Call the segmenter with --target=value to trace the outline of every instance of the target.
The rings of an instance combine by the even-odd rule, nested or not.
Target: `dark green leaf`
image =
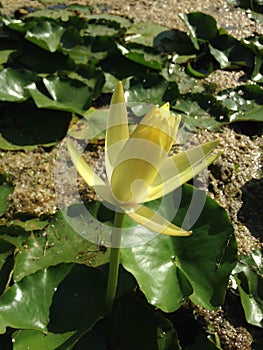
[[[119,300],[114,310],[110,323],[105,320],[98,322],[91,331],[86,334],[79,342],[74,349],[78,350],[90,348],[98,350],[108,349],[106,348],[132,350],[136,349],[141,350],[177,350],[181,349],[178,341],[176,332],[170,322],[158,312],[151,308],[142,301],[130,295],[128,295]]]
[[[247,67],[251,68],[253,65],[253,54],[251,50],[239,41],[233,37],[225,33],[220,33],[209,45],[210,52],[219,63],[221,69],[231,69],[241,67]]]
[[[189,31],[190,37],[193,43],[195,48],[198,50],[200,49],[200,42],[213,40],[212,39],[217,35],[217,27],[215,19],[211,16],[201,12],[191,12],[193,13],[184,14],[180,14],[180,18],[183,20],[187,27]]]
[[[122,249],[122,262],[125,268],[133,274],[150,303],[160,308],[166,312],[171,312],[179,308],[187,297],[197,304],[207,308],[215,308],[222,304],[228,282],[229,276],[237,261],[237,249],[232,226],[223,208],[210,198],[205,196],[205,193],[188,185],[183,185],[181,196],[177,191],[165,197],[165,206],[162,202],[162,215],[167,216],[173,209],[179,208],[173,221],[177,225],[187,224],[187,229],[192,228],[193,234],[189,237],[172,237],[160,235],[150,241],[145,245]],[[158,200],[148,204],[151,208],[160,204]],[[140,235],[147,234],[147,230],[140,226]],[[134,226],[134,235],[139,226]],[[203,202],[202,210],[197,210]]]
[[[2,216],[8,208],[10,204],[9,195],[14,191],[14,187],[9,183],[5,183],[1,185],[0,186],[0,216]]]
[[[10,55],[9,60],[9,66],[17,65],[26,69],[31,70],[38,73],[54,73],[60,70],[67,69],[71,70],[74,69],[74,62],[69,58],[67,54],[59,51],[53,52],[48,51],[41,48],[42,47],[37,46],[30,42],[26,41],[22,41],[20,50]]]
[[[7,150],[15,150],[22,149],[31,150],[35,148],[39,145],[47,146],[51,146],[57,143],[65,136],[72,116],[68,113],[59,111],[53,111],[42,109],[38,109],[32,102],[28,102],[19,104],[13,104],[9,103],[0,105],[1,116],[0,125],[0,148]]]
[[[127,102],[140,102],[156,104],[160,104],[164,101],[163,98],[164,95],[168,86],[168,82],[160,75],[156,73],[147,73],[149,74],[138,75],[130,80],[130,87],[126,94]]]
[[[181,56],[184,55],[192,55],[196,53],[196,51],[188,35],[184,32],[180,31],[176,29],[171,29],[173,30],[166,30],[159,33],[154,39],[153,44],[154,48],[155,48],[161,52],[167,52],[169,53],[174,52],[179,53],[177,54]]]
[[[258,250],[252,253],[251,256],[242,256],[239,263],[233,271],[234,277],[237,283],[242,305],[244,310],[247,322],[256,326],[263,328],[263,265],[262,252]]]
[[[137,76],[135,75],[141,74],[145,74],[146,72],[146,67],[143,66],[135,62],[133,62],[128,59],[116,51],[114,54],[110,55],[104,60],[100,63],[102,69],[108,73],[109,73],[116,77],[117,79],[122,80],[128,77]]]
[[[54,295],[51,307],[50,308],[50,322],[48,326],[48,331],[55,333],[62,333],[74,330],[88,330],[99,319],[104,316],[105,309],[104,300],[106,285],[106,279],[104,274],[96,269],[82,265],[75,265],[71,272],[67,276],[59,285]]]
[[[139,45],[131,44],[125,47],[122,47],[123,55],[132,61],[153,69],[156,70],[160,70],[162,69],[163,61],[164,61],[160,56],[160,54],[150,47],[147,47],[143,45]]]
[[[172,107],[174,109],[178,112],[183,112],[184,114],[182,120],[187,126],[191,130],[196,131],[203,128],[214,131],[218,129],[225,123],[229,122],[228,115],[228,111],[226,107],[220,103],[222,102],[216,100],[213,95],[205,93],[199,93],[193,94],[185,94],[178,98],[176,102]]]

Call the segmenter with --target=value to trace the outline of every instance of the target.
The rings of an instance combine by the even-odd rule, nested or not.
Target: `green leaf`
[[[66,342],[77,342],[74,333],[71,338],[67,339],[70,334],[64,334],[73,331],[87,331],[99,319],[104,316],[104,296],[106,284],[106,280],[104,274],[93,268],[89,268],[83,265],[61,264],[60,265],[41,270],[25,278],[8,289],[0,298],[0,332],[4,334],[6,327],[8,327],[31,330],[36,330],[53,333],[60,334],[60,336],[52,336],[44,339],[40,333],[37,334],[38,341],[42,338],[44,345],[49,344],[49,341],[57,343],[62,341],[66,338]],[[32,346],[36,340],[36,332],[33,337],[22,337],[22,341],[26,340],[33,343],[28,343],[27,346]],[[88,311],[83,313],[83,309]],[[82,333],[78,334],[78,338]]]
[[[74,330],[86,331],[94,325],[94,323],[105,315],[105,310],[104,301],[106,286],[106,276],[98,270],[84,265],[75,265],[72,270],[67,276],[59,285],[53,297],[52,304],[50,308],[50,321],[48,327],[48,331],[55,333],[63,333]]]
[[[20,254],[16,256],[14,271],[14,280],[19,281],[26,276],[46,267],[63,263],[68,263],[73,262],[81,264],[86,264],[90,266],[98,266],[106,263],[109,259],[109,251],[101,251],[99,246],[80,236],[74,229],[79,232],[84,232],[88,231],[87,235],[95,232],[99,236],[99,231],[96,222],[87,224],[81,215],[83,210],[81,206],[75,205],[58,212],[43,233],[42,231],[28,237],[20,248]],[[26,245],[27,249],[22,248]]]
[[[26,350],[24,349],[32,350],[36,349],[39,350],[56,349],[63,344],[69,339],[76,333],[74,331],[61,334],[57,334],[46,332],[41,332],[34,330],[20,330],[13,333],[12,337],[13,343],[13,350]]]
[[[169,30],[169,28],[150,22],[139,22],[132,24],[128,29],[125,34],[125,42],[130,43],[142,44],[150,47],[154,46],[154,44],[155,38],[163,32],[167,30]]]
[[[176,29],[168,30],[168,29],[161,32],[157,35],[154,38],[153,44],[154,48],[155,48],[161,52],[165,52],[169,53],[174,52],[178,53],[178,55],[183,56],[187,56],[195,54],[197,52],[192,43],[189,37],[186,33]]]
[[[49,321],[49,308],[52,302],[53,295],[60,282],[62,281],[72,268],[72,265],[60,265],[59,267],[41,270],[35,274],[28,276],[19,283],[16,283],[5,292],[0,298],[0,333],[5,333],[6,327],[41,330],[47,330],[47,325]]]
[[[132,61],[133,61],[140,64],[155,70],[160,70],[162,69],[163,61],[165,61],[161,58],[159,53],[150,47],[145,46],[143,45],[139,45],[131,44],[124,47],[122,47],[122,51],[125,57],[126,57]],[[118,47],[121,48],[121,46]]]
[[[15,62],[11,65],[19,65],[19,67],[23,67],[28,70],[32,70],[33,72],[49,74],[54,73],[60,70],[68,69],[70,70],[74,69],[74,63],[71,58],[67,54],[67,52],[64,53],[59,51],[53,52],[47,51],[36,45],[28,41],[24,40],[21,44],[21,48],[16,52],[9,57],[11,62]]]
[[[223,124],[229,122],[228,115],[228,111],[222,103],[221,105],[221,101],[216,100],[213,95],[203,92],[201,93],[188,93],[180,96],[176,101],[176,103],[171,108],[180,113],[184,113],[182,120],[187,126],[190,130],[195,131],[205,128],[209,130],[215,131],[219,129]]]
[[[27,87],[38,80],[38,76],[34,73],[28,70],[20,70],[8,68],[1,71],[0,74],[0,100],[5,101],[20,102],[28,99],[29,95],[28,90],[27,92]]]
[[[241,67],[247,67],[252,68],[253,64],[253,54],[251,50],[239,41],[233,37],[223,32],[218,35],[209,45],[210,52],[219,63],[221,69],[233,69]]]
[[[149,73],[147,74],[137,75],[131,79],[130,84],[130,88],[126,91],[125,96],[128,102],[141,102],[155,104],[160,104],[164,102],[163,97],[168,87],[168,82],[160,75],[156,73]]]
[[[10,204],[9,195],[14,191],[14,187],[9,183],[5,183],[1,185],[0,186],[0,217],[3,215],[8,208]]]
[[[170,322],[163,316],[148,305],[143,301],[131,295],[127,295],[119,299],[109,323],[105,320],[101,320],[79,341],[74,350],[89,349],[89,348],[99,350],[108,349],[121,349],[132,350],[136,349],[153,350],[177,350],[181,349],[178,341],[176,332]]]
[[[263,328],[263,264],[262,251],[256,250],[250,255],[242,255],[240,261],[236,267],[233,271],[233,275],[238,287],[242,305],[244,310],[247,322],[253,325]]]
[[[31,85],[29,91],[38,108],[44,108],[55,109],[77,113],[82,114],[90,107],[93,96],[93,91],[91,87],[78,80],[74,79],[65,78],[61,78],[54,76],[48,76],[42,79],[43,87],[35,84]]]
[[[213,309],[222,304],[228,282],[229,276],[237,261],[237,249],[232,226],[223,208],[210,198],[205,196],[205,193],[185,184],[180,195],[180,189],[165,197],[160,214],[169,218],[169,213],[178,207],[177,213],[172,222],[179,226],[186,225],[185,229],[192,229],[193,233],[190,237],[171,237],[160,234],[145,245],[122,249],[121,253],[123,266],[134,275],[141,289],[149,302],[166,312],[171,312],[179,308],[188,296],[193,302],[206,308]],[[153,209],[159,206],[160,200],[148,204]],[[147,235],[147,231],[144,227],[140,227],[140,235]],[[201,203],[203,203],[203,209],[198,213]],[[137,224],[133,229],[135,233],[138,228]],[[127,225],[132,225],[128,220]]]
[[[216,36],[218,31],[215,19],[211,16],[201,12],[191,12],[193,13],[184,14],[180,14],[180,18],[183,20],[189,31],[190,37],[193,43],[195,48],[199,51],[200,47],[199,43],[212,40]]]
[[[68,135],[76,139],[83,140],[90,140],[105,139],[105,135],[107,127],[108,117],[109,114],[107,110],[104,110],[91,108],[87,113],[85,113],[84,117],[75,124],[70,127],[68,131]]]
[[[118,52],[114,52],[105,59],[100,63],[101,68],[106,72],[111,74],[119,80],[123,80],[123,79],[141,74],[145,74],[146,72],[146,67],[139,64],[131,61],[120,53]],[[129,67],[129,69],[126,68]]]
[[[263,93],[261,88],[259,85],[251,84],[246,85],[238,86],[234,89],[229,89],[221,91],[216,98],[222,103],[222,105],[229,109],[230,118],[230,122],[247,121],[263,121],[263,113],[262,115],[263,107]]]
[[[62,26],[58,25],[56,22],[41,18],[34,26],[32,26],[27,32],[25,38],[36,45],[42,48],[51,52],[55,52],[59,48],[60,44],[60,40],[65,30]]]
[[[30,101],[18,104],[6,103],[0,105],[1,118],[0,121],[0,148],[7,150],[17,150],[22,149],[27,150],[31,150],[35,148],[39,145],[44,146],[51,146],[58,143],[65,135],[67,131],[71,118],[70,114],[65,112],[45,110],[45,109],[40,110]]]

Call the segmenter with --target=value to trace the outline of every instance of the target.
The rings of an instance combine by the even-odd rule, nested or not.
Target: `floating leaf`
[[[70,339],[76,332],[73,331],[61,334],[58,334],[46,332],[42,332],[34,330],[20,330],[13,333],[12,337],[13,343],[13,349],[16,350],[34,349],[43,350],[52,349],[56,349],[62,345]]]
[[[140,102],[156,104],[161,104],[163,101],[163,97],[165,93],[168,86],[168,82],[160,75],[156,73],[149,73],[147,74],[139,75],[131,79],[130,86],[129,90],[125,92],[125,96],[128,102]]]
[[[240,261],[233,271],[233,275],[235,280],[237,284],[242,304],[247,322],[256,326],[263,328],[263,263],[262,254],[259,250],[255,250],[251,255],[247,255],[241,256]]]
[[[230,122],[245,121],[263,121],[263,92],[261,88],[257,85],[251,84],[246,85],[238,86],[234,89],[229,89],[221,91],[216,98],[222,103],[222,105],[229,109],[230,118]]]
[[[169,28],[150,22],[137,22],[130,26],[128,30],[126,31],[125,36],[125,42],[127,43],[131,43],[142,44],[149,47],[154,45],[154,41],[157,36],[164,31],[170,30],[169,29]]]
[[[134,275],[141,289],[149,302],[166,312],[172,312],[180,307],[188,296],[195,303],[209,309],[214,309],[223,303],[229,277],[237,261],[237,249],[232,226],[223,208],[210,198],[205,196],[205,193],[188,185],[183,185],[181,196],[180,189],[167,196],[165,201],[166,205],[162,204],[162,215],[167,216],[174,209],[178,208],[176,216],[172,222],[179,226],[183,223],[188,226],[184,229],[193,229],[193,234],[189,237],[174,237],[159,235],[145,245],[122,249],[121,253],[123,266]],[[147,230],[140,226],[140,235],[147,234]],[[158,207],[159,201],[149,203],[150,207]],[[134,226],[134,230],[138,230],[138,226]],[[202,202],[203,209],[199,210]],[[194,250],[190,247],[199,247]]]
[[[190,37],[193,43],[194,47],[198,50],[200,49],[200,43],[214,39],[218,32],[216,23],[215,19],[211,16],[201,12],[191,12],[193,13],[184,14],[180,14],[180,18],[183,20],[187,27],[189,31]]]
[[[58,212],[43,233],[42,231],[28,237],[24,242],[23,246],[18,247],[20,251],[15,260],[14,275],[14,280],[19,281],[24,277],[46,267],[56,265],[63,262],[66,263],[74,262],[91,266],[96,266],[104,264],[108,262],[109,256],[108,251],[105,252],[100,250],[98,245],[90,242],[82,237],[71,227],[78,228],[80,233],[87,229],[91,233],[95,231],[99,236],[98,228],[96,222],[87,224],[86,222],[81,221],[81,209],[76,206]],[[72,213],[76,213],[75,217]],[[26,250],[24,247],[26,244]]]
[[[16,283],[5,292],[0,298],[0,333],[4,333],[7,327],[42,330],[47,330],[47,325],[49,321],[49,308],[52,302],[52,298],[59,284],[72,269],[72,265],[61,265],[58,267],[40,270],[35,274],[28,276],[19,283]]]
[[[5,69],[0,72],[0,100],[5,101],[20,102],[26,100],[29,96],[27,89],[29,85],[35,82],[39,79],[36,74],[28,70],[22,70],[12,69],[8,68],[10,69]]]
[[[163,60],[160,56],[155,50],[150,47],[147,47],[143,45],[137,45],[131,44],[123,48],[123,52],[124,56],[133,61],[149,68],[157,70],[162,70]]]
[[[108,348],[115,349],[119,348],[128,350],[141,349],[172,350],[177,350],[181,349],[178,341],[176,332],[169,320],[137,298],[130,295],[126,295],[118,301],[111,318],[110,323],[105,320],[99,321],[79,342],[74,349],[78,350],[90,348],[100,350]]]
[[[100,302],[104,299],[104,294],[106,283],[104,274],[95,269],[80,265],[75,266],[72,264],[60,264],[60,265],[41,270],[33,274],[28,276],[8,289],[0,298],[0,333],[4,333],[6,327],[25,329],[31,330],[48,331],[52,333],[65,333],[71,331],[88,330],[100,318],[104,315],[104,304]],[[50,337],[54,342],[61,341],[64,337]],[[35,336],[30,340],[34,342]],[[83,310],[89,311],[83,313]],[[48,344],[49,338],[46,339]]]
[[[253,54],[251,50],[236,39],[228,34],[221,31],[217,37],[210,42],[209,47],[210,52],[219,63],[221,69],[232,69],[240,67],[253,67]]]
[[[58,143],[65,135],[67,131],[71,118],[69,113],[58,111],[52,111],[44,109],[38,109],[32,102],[28,101],[28,102],[17,104],[19,105],[9,103],[0,105],[1,118],[0,123],[0,148],[7,150],[31,150],[35,148],[39,145],[46,146],[51,146]]]
[[[46,20],[41,20],[38,22],[27,31],[25,38],[36,45],[42,48],[51,52],[55,52],[58,49],[60,44],[60,40],[65,30],[64,28],[53,21],[45,19]]]
[[[187,126],[191,130],[196,131],[203,128],[214,131],[218,130],[222,125],[229,122],[228,115],[228,110],[220,102],[215,99],[213,95],[205,93],[199,93],[193,94],[186,94],[179,97],[176,102],[172,107],[175,110],[180,113],[184,113],[182,120]]]
[[[43,87],[35,84],[30,86],[30,94],[38,107],[41,108],[47,108],[60,110],[72,112],[82,114],[90,107],[93,95],[93,91],[91,87],[88,86],[79,80],[66,78],[61,78],[53,76],[48,76],[42,79]],[[47,91],[43,92],[43,88]]]

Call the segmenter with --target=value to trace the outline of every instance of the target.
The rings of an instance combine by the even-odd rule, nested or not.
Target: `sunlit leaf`
[[[20,102],[26,100],[29,96],[27,89],[29,85],[35,82],[39,79],[37,75],[32,72],[28,70],[17,70],[8,68],[10,69],[5,69],[0,72],[0,100],[5,101]]]
[[[68,111],[81,114],[83,113],[90,107],[93,95],[93,91],[91,87],[88,86],[79,80],[66,78],[61,78],[54,76],[48,76],[42,80],[44,86],[40,88],[35,84],[30,86],[30,94],[38,107],[41,108],[47,108]],[[43,93],[43,88],[47,90]]]
[[[104,304],[100,302],[103,300],[106,282],[104,274],[97,270],[83,265],[65,264],[60,265],[41,270],[33,274],[28,276],[8,289],[0,298],[0,333],[4,333],[7,326],[10,327],[30,330],[49,331],[52,333],[65,333],[71,331],[79,331],[88,330],[100,318],[104,315]],[[58,341],[57,337],[51,337],[51,340]],[[60,337],[59,341],[63,340],[64,337]],[[88,310],[88,312],[83,313],[83,310]],[[30,339],[34,341],[34,337]]]
[[[257,85],[251,84],[246,85],[238,86],[234,89],[223,90],[218,94],[217,99],[229,110],[230,118],[230,122],[243,121],[263,121],[263,92],[261,88]]]
[[[136,23],[135,23],[129,27],[125,34],[125,42],[130,43],[142,44],[148,46],[153,46],[155,40],[157,36],[164,31],[167,31],[169,28],[150,22],[138,22]]]
[[[50,349],[56,349],[63,344],[69,339],[76,333],[74,331],[61,334],[57,334],[53,333],[36,331],[37,330],[20,330],[13,333],[12,337],[13,343],[13,350],[25,350],[26,348],[31,349],[45,350]]]
[[[147,47],[143,45],[134,45],[134,44],[128,46],[124,48],[123,49],[124,56],[133,61],[140,64],[153,69],[157,70],[161,70],[163,64],[163,60],[160,56],[155,50],[150,47]]]
[[[75,207],[70,207],[62,212],[59,211],[46,229],[28,237],[24,242],[28,249],[20,248],[20,254],[18,254],[15,261],[14,274],[15,281],[19,281],[25,276],[47,267],[59,264],[63,262],[67,263],[72,262],[94,266],[102,265],[108,262],[109,256],[108,251],[101,251],[98,245],[91,242],[85,239],[75,232],[72,226],[80,232],[89,230],[91,235],[94,230],[98,233],[96,223],[87,223],[81,220],[81,208]]]
[[[59,267],[41,270],[35,274],[28,276],[19,283],[15,284],[4,293],[0,298],[0,333],[4,333],[7,327],[42,330],[47,330],[47,325],[49,321],[49,308],[52,302],[52,298],[55,291],[59,284],[72,269],[72,265],[60,265]]]
[[[124,267],[134,275],[141,289],[149,302],[166,312],[171,312],[179,308],[188,296],[195,303],[204,307],[212,309],[222,305],[228,282],[229,276],[237,261],[237,249],[232,226],[223,208],[210,198],[205,196],[205,193],[188,185],[183,185],[181,196],[177,191],[167,196],[167,204],[162,206],[161,214],[165,216],[178,206],[177,214],[172,222],[179,226],[184,223],[194,231],[190,237],[172,237],[160,235],[149,242],[145,245],[122,249],[122,262]],[[140,235],[147,234],[147,230],[140,227]],[[159,205],[158,200],[149,205],[154,207]],[[197,212],[203,202],[203,209]],[[134,233],[139,226],[133,226]],[[190,247],[199,247],[194,249]]]
[[[161,104],[163,100],[164,95],[168,86],[168,82],[160,75],[156,73],[148,73],[150,74],[138,75],[130,80],[130,86],[129,90],[125,92],[125,96],[128,102],[142,102],[156,104]]]
[[[55,52],[58,48],[60,44],[60,40],[65,30],[62,26],[53,21],[45,19],[47,20],[44,21],[42,20],[37,23],[28,30],[26,34],[25,38],[36,45],[42,48],[51,52]]]
[[[263,263],[262,254],[259,250],[255,250],[251,255],[247,255],[241,256],[240,261],[233,271],[233,275],[235,280],[237,284],[242,304],[247,322],[256,326],[263,328]]]
[[[209,48],[210,52],[219,63],[221,69],[228,69],[242,67],[253,67],[253,54],[251,50],[239,41],[233,37],[223,32],[219,35],[209,44]]]

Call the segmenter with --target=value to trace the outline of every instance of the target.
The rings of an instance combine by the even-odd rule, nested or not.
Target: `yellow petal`
[[[162,216],[160,215],[156,212],[145,206],[141,205],[138,209],[133,212],[127,212],[127,216],[128,215],[134,220],[138,223],[142,225],[155,232],[167,235],[174,236],[188,236],[192,234],[192,232],[190,231],[186,231],[181,228],[178,227],[170,222]]]
[[[113,194],[121,201],[128,202],[135,204],[141,203],[145,201],[147,197],[147,192],[149,187],[155,178],[160,166],[167,154],[162,148],[149,140],[136,138],[132,138],[127,141],[119,155],[118,161],[112,173],[111,182],[110,182]]]
[[[146,115],[141,121],[135,129],[129,138],[139,138],[143,139],[148,140],[155,143],[160,147],[167,153],[170,151],[171,147],[175,141],[176,136],[179,125],[181,120],[180,116],[175,117],[171,112],[170,114],[169,105],[168,103],[161,107],[162,108],[155,107],[149,112]]]
[[[158,174],[160,165],[168,155],[169,150],[174,142],[174,138],[180,122],[180,117],[176,118],[170,114],[169,108],[169,104],[166,104],[160,108],[155,107],[145,116],[132,133],[128,141],[126,142],[118,156],[110,181],[112,190],[115,196],[121,201],[129,201],[135,204],[144,202],[147,198],[147,193],[148,189]]]
[[[202,145],[200,145],[179,153],[171,157],[166,159],[162,164],[158,175],[150,188],[149,187],[147,202],[161,197],[171,192],[182,185],[188,181],[200,172],[206,168],[216,159],[220,156],[220,152],[216,154],[209,157],[209,153],[218,145],[218,141],[208,142]]]
[[[81,156],[78,151],[74,144],[70,138],[68,138],[67,141],[67,145],[70,156],[73,163],[77,170],[80,175],[91,188],[93,188],[96,193],[104,200],[110,203],[115,204],[115,202],[110,189],[105,183],[92,169]]]
[[[111,179],[111,175],[117,159],[122,148],[129,136],[128,120],[125,102],[123,87],[121,82],[119,82],[116,87],[112,96],[110,107],[108,123],[106,134],[105,143],[105,163],[107,175],[109,180]]]

